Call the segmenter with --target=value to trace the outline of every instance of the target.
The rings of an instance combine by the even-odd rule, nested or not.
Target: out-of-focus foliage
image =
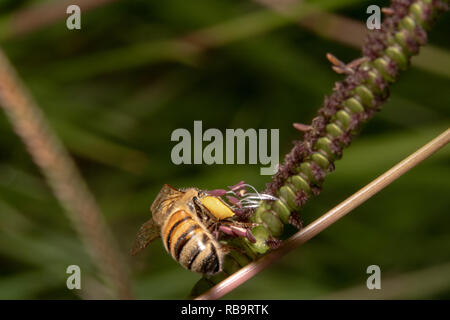
[[[101,206],[123,250],[128,252],[139,226],[150,217],[149,206],[164,182],[178,187],[221,188],[243,180],[263,190],[270,177],[259,175],[259,165],[175,165],[170,162],[171,132],[178,127],[193,130],[193,120],[203,120],[203,128],[280,128],[280,156],[290,149],[292,140],[300,136],[292,127],[292,121],[308,123],[339,76],[333,73],[324,55],[330,51],[346,62],[358,57],[359,52],[306,31],[294,23],[266,28],[263,32],[193,55],[182,47],[169,50],[163,45],[195,30],[250,16],[263,8],[252,1],[180,1],[120,0],[89,12],[83,12],[81,31],[68,31],[64,21],[24,36],[2,40],[1,44],[41,107],[72,154]],[[450,184],[449,150],[448,146],[339,222],[232,293],[227,298],[304,299],[335,297],[450,298],[450,203],[448,195]],[[0,113],[0,299],[78,298],[77,292],[66,289],[66,267],[74,263],[82,267],[84,291],[94,290],[93,267],[82,245],[42,177],[4,115]],[[383,109],[364,129],[336,166],[336,171],[328,177],[321,195],[308,203],[302,212],[304,223],[312,221],[448,127],[450,123],[450,79],[412,66],[392,88],[390,100]],[[176,265],[158,240],[140,255],[129,259],[133,270],[133,286],[138,299],[185,298],[199,276]],[[430,36],[430,43],[448,54],[450,21],[448,14],[437,23]],[[365,289],[367,265],[381,266],[383,290],[376,294]],[[363,1],[358,4],[338,8],[337,13],[362,21],[366,19],[366,7],[374,1]],[[14,1],[0,3],[0,18],[32,4],[44,1]],[[400,286],[388,285],[410,274]],[[353,287],[361,287],[361,291],[346,291]],[[232,25],[223,32],[233,32]]]

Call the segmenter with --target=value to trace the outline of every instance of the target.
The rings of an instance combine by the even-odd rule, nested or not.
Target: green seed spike
[[[317,164],[323,169],[328,169],[330,163],[326,157],[319,153],[313,153],[311,157],[313,161]]]
[[[263,226],[258,226],[254,228],[253,227],[251,231],[257,241],[254,243],[248,243],[248,247],[250,247],[255,253],[262,254],[266,253],[270,248],[269,247],[266,243],[266,242],[269,238],[271,235],[268,229],[267,229]]]
[[[305,175],[308,179],[311,182],[317,184],[321,182],[319,180],[318,182],[315,176],[311,167],[311,163],[308,161],[306,162],[302,162],[304,163],[300,164],[299,171]]]
[[[402,30],[395,33],[394,38],[396,43],[401,46],[402,49],[406,54],[411,55],[411,53],[408,48],[407,43],[407,41],[408,31],[404,30]]]
[[[274,211],[267,211],[262,214],[262,218],[269,231],[270,234],[274,236],[278,237],[282,235],[284,226],[282,222]]]
[[[413,18],[412,18],[409,16],[405,16],[400,22],[400,29],[404,29],[408,31],[414,31],[415,27],[416,27],[416,23]]]
[[[364,112],[364,108],[362,105],[356,98],[352,97],[344,101],[344,106],[354,113],[359,113]]]
[[[331,161],[335,160],[336,156],[332,153],[331,148],[331,141],[330,139],[326,137],[323,137],[318,139],[313,148],[322,154],[328,159]]]
[[[288,223],[291,212],[288,207],[289,206],[286,206],[284,202],[280,200],[276,200],[272,205],[272,209],[278,214],[278,216],[283,223],[286,224]]]
[[[406,56],[405,56],[400,48],[396,46],[391,46],[386,49],[386,54],[393,60],[397,63],[400,69],[405,70],[407,69],[408,65],[408,60]]]
[[[304,178],[299,175],[295,175],[291,177],[290,177],[288,181],[289,182],[293,184],[297,191],[304,190],[308,195],[312,192],[308,183]],[[324,139],[328,140],[329,142],[329,139],[324,137],[318,140],[326,141]]]
[[[415,24],[414,20],[419,23],[423,28],[424,24],[424,14],[422,6],[420,2],[417,2],[411,5],[409,10],[413,17],[409,19],[411,19]]]
[[[345,94],[345,100],[336,99],[339,106],[338,110],[327,108],[321,113],[326,117],[325,130],[319,130],[320,135],[305,141],[310,143],[313,151],[310,156],[292,165],[297,166],[298,174],[294,174],[283,181],[277,190],[270,191],[280,198],[275,201],[263,201],[250,220],[258,225],[251,230],[257,242],[252,243],[246,238],[240,238],[230,241],[241,247],[252,260],[270,250],[269,241],[282,235],[284,224],[289,223],[291,212],[300,210],[297,197],[302,196],[300,192],[304,192],[306,198],[312,195],[312,185],[319,185],[311,166],[312,162],[325,170],[341,155],[340,151],[338,156],[331,146],[338,142],[340,148],[347,146],[346,138],[361,127],[363,117],[358,117],[356,129],[349,132],[348,127],[353,115],[365,112],[369,118],[373,114],[369,108],[377,106],[387,98],[389,84],[395,81],[399,70],[407,68],[413,52],[408,51],[415,45],[408,42],[415,41],[417,45],[423,45],[423,39],[417,37],[418,31],[422,33],[431,23],[435,15],[440,9],[441,5],[438,1],[430,0],[418,0],[409,6],[409,13],[396,24],[395,19],[390,21],[393,25],[387,24],[388,28],[381,30],[384,51],[379,52],[376,48],[379,43],[373,41],[375,49],[371,47],[370,38],[369,43],[364,49],[368,49],[378,58],[371,58],[369,54],[359,67],[367,76],[358,81],[353,92],[339,92]],[[250,260],[234,258],[231,262],[226,262],[224,268],[232,273],[236,268],[236,264],[243,266]],[[212,279],[203,278],[195,287],[197,294],[204,291],[212,286]],[[399,14],[393,5],[394,14]]]
[[[343,129],[346,130],[350,124],[351,122],[351,117],[346,111],[342,110],[341,110],[336,113],[335,117],[341,124]]]
[[[294,192],[289,186],[286,185],[282,187],[281,186],[279,194],[280,200],[287,204],[290,210],[291,211],[295,211],[299,209],[299,206],[297,205],[295,200],[296,196]]]
[[[372,67],[366,69],[369,69],[365,71],[367,71],[367,73],[368,77],[365,83],[368,87],[373,93],[381,96],[385,96],[386,94],[386,89],[381,89],[379,86],[379,82],[378,80],[382,78],[382,76],[378,70]],[[354,96],[356,97],[352,97],[355,99],[360,103],[359,96]],[[364,108],[361,104],[361,109],[362,107],[364,112]]]
[[[373,63],[374,67],[378,70],[386,81],[392,82],[395,80],[390,74],[388,70],[388,63],[385,57],[379,57],[381,58],[377,58]]]
[[[336,138],[342,135],[343,133],[343,131],[334,123],[332,123],[326,126],[326,132],[331,136],[335,138]]]
[[[373,106],[374,102],[374,96],[372,92],[365,86],[364,85],[360,85],[355,88],[355,92],[359,97],[364,106],[367,107],[371,108]]]

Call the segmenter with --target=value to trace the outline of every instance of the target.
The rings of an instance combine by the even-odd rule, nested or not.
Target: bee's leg
[[[231,221],[222,221],[219,227],[219,231],[231,236],[236,237],[243,237],[248,239],[252,243],[256,242],[255,238],[251,232],[250,228],[257,226],[259,224],[253,223],[247,223]],[[290,217],[290,223],[299,229],[303,228],[302,227],[302,223],[298,214],[293,212]],[[281,245],[282,241],[271,236],[266,242],[268,246],[272,249],[276,249]]]
[[[236,251],[241,254],[245,256],[247,256],[247,254],[244,249],[234,246],[231,245],[221,244],[221,248],[224,254],[226,255],[230,253],[232,251]]]
[[[259,225],[258,223],[248,222],[239,221],[231,220],[227,220],[225,219],[220,221],[220,224],[225,225],[232,225],[245,228],[251,228],[255,227]]]
[[[224,223],[219,225],[219,229],[218,230],[230,236],[235,237],[242,237],[247,238],[250,242],[255,243],[256,241],[255,237],[254,237],[249,228],[237,226],[236,227],[235,223]]]
[[[254,212],[255,211],[249,208],[238,208],[234,210],[233,211],[239,221],[248,221],[251,216],[252,216]]]
[[[210,229],[211,232],[213,236],[216,240],[218,240],[220,235],[219,227],[219,223],[214,223]]]
[[[233,249],[234,251],[235,247],[221,243],[221,248],[224,254],[229,254]]]

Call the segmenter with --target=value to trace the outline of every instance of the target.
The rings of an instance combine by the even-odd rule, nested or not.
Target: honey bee
[[[182,189],[178,190],[165,183],[151,206],[151,210],[153,217],[142,225],[138,232],[131,254],[135,255],[142,250],[155,239],[161,236],[165,248],[170,255],[186,269],[203,274],[216,274],[222,270],[223,262],[226,248],[218,242],[218,232],[222,231],[227,235],[248,237],[250,241],[254,240],[249,228],[251,224],[241,223],[230,219],[236,214],[220,197],[210,195],[206,192],[195,188]]]

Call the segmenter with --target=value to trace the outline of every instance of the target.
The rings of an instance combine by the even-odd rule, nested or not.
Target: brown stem
[[[66,149],[48,124],[45,116],[22,84],[17,74],[5,55],[0,51],[0,107],[4,109],[14,129],[23,141],[33,159],[45,176],[54,193],[78,232],[94,262],[107,282],[112,286],[114,298],[131,298],[131,292],[128,268],[94,198]]]
[[[267,255],[241,269],[218,284],[202,295],[196,298],[198,300],[208,300],[220,298],[233,290],[257,274],[289,252],[310,239],[327,228],[389,185],[401,176],[449,143],[450,139],[450,129],[447,130],[383,174],[316,220],[284,242],[279,249],[273,251]]]

